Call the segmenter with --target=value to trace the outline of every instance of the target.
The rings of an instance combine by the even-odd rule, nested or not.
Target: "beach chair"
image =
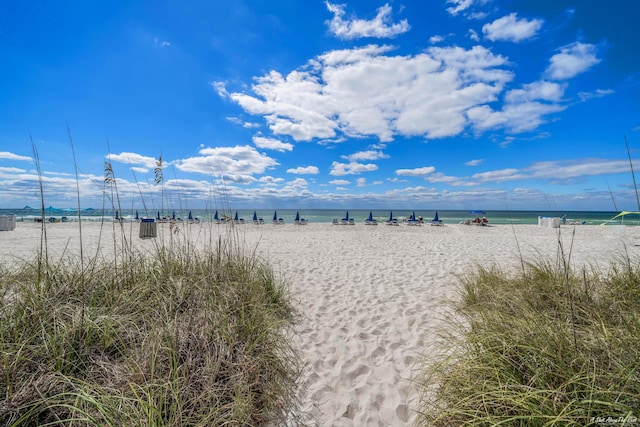
[[[256,225],[260,225],[264,224],[264,220],[262,218],[258,218],[257,216],[257,212],[255,210],[254,212],[252,222]]]
[[[390,215],[388,220],[383,222],[386,225],[398,226],[399,224],[397,219],[395,218],[393,218],[393,214],[391,210],[390,213]]]
[[[234,224],[245,224],[245,220],[243,218],[239,218],[238,216],[238,212],[236,210],[235,215],[233,220]]]
[[[345,218],[342,218],[340,224],[343,225],[355,225],[355,221],[351,218],[349,216],[349,211],[346,211],[346,214]]]
[[[299,213],[298,211],[294,220],[294,224],[299,225],[305,225],[307,224],[307,220],[303,218],[300,218]]]
[[[377,225],[377,220],[373,218],[372,213],[372,211],[370,211],[369,216],[365,221],[365,225]]]
[[[415,211],[414,211],[407,222],[406,223],[407,225],[412,226],[417,226],[421,225],[421,221],[420,221],[416,218]]]
[[[444,225],[442,220],[439,219],[438,213],[437,210],[433,219],[430,224],[430,225],[435,226],[442,226]]]

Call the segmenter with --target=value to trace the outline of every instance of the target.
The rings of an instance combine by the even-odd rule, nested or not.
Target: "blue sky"
[[[39,204],[34,148],[38,153],[47,206],[75,206],[78,187],[84,207],[100,207],[114,186],[105,184],[105,160],[112,165],[121,202],[126,207],[164,200],[196,209],[224,203],[239,208],[341,208],[637,210],[637,204],[624,137],[640,173],[640,56],[638,52],[640,3],[634,0],[603,2],[596,0],[433,0],[329,2],[320,0],[148,1],[6,1],[0,2],[0,208]],[[153,182],[158,157],[163,156],[163,186]]]

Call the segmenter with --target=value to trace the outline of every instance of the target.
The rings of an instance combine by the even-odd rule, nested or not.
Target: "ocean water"
[[[487,210],[480,216],[486,216],[491,224],[538,224],[538,217],[561,217],[565,215],[569,220],[590,225],[597,225],[609,220],[618,212],[604,211],[551,211],[537,210],[525,211]],[[275,213],[287,223],[292,223],[297,213],[303,218],[312,223],[331,223],[334,218],[339,220],[346,217],[347,210],[313,209],[267,209],[257,209],[255,214],[267,223],[271,223]],[[130,209],[123,209],[117,215],[126,221],[131,221],[137,218],[155,218],[159,217],[188,219],[190,212],[192,217],[204,222],[213,221],[216,210],[204,210],[166,209],[161,212]],[[89,208],[80,210],[80,220],[85,221],[112,221],[116,216],[116,211]],[[0,215],[16,215],[16,221],[33,222],[35,218],[43,218],[42,211],[38,209],[23,208],[19,209],[0,209]],[[477,215],[465,210],[438,210],[439,219],[446,224],[459,223],[467,219],[472,219]],[[50,207],[45,210],[44,216],[45,220],[52,218],[56,221],[78,221],[78,211],[71,208],[62,209]],[[399,209],[378,210],[372,210],[373,217],[380,222],[387,220],[392,212],[395,219],[409,218],[414,211]],[[240,209],[231,211],[218,211],[219,216],[225,214],[232,218],[236,215],[250,223],[254,213],[254,209]],[[348,210],[349,217],[354,219],[356,223],[364,221],[369,215],[370,210]],[[435,210],[415,210],[416,217],[423,217],[425,221],[430,221],[435,216]],[[640,225],[640,217],[636,215],[629,215],[622,221],[617,220],[614,222],[630,225]]]

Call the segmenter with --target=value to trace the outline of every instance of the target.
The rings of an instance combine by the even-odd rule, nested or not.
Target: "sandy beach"
[[[162,239],[188,240],[196,246],[204,246],[221,236],[232,236],[269,262],[290,287],[301,315],[295,339],[306,368],[301,379],[302,419],[311,426],[410,426],[416,415],[418,392],[412,382],[418,365],[440,349],[450,310],[448,304],[458,297],[460,276],[479,264],[487,266],[497,264],[505,269],[517,268],[521,260],[557,259],[560,241],[573,266],[593,265],[605,272],[609,262],[627,253],[634,259],[640,252],[640,229],[636,227],[608,226],[563,226],[559,229],[527,225],[498,225],[486,227],[447,224],[443,227],[421,226],[384,226],[313,224],[304,225],[252,225],[178,224],[178,233],[170,233],[168,224],[158,224],[158,238],[139,239],[139,223],[112,224],[82,223],[82,246],[86,257],[98,252],[109,258],[120,248],[123,234],[136,248],[152,250]],[[0,263],[10,266],[37,253],[41,240],[41,223],[18,223],[15,230],[0,232]],[[55,260],[63,255],[78,254],[80,246],[78,223],[53,223],[46,228],[49,259]]]

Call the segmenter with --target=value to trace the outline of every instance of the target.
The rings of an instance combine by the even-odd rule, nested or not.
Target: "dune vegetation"
[[[271,269],[253,256],[248,256],[232,241],[219,240],[209,249],[198,251],[176,245],[158,247],[154,254],[140,254],[132,250],[117,259],[84,259],[69,257],[53,262],[43,254],[24,264],[0,267],[0,385],[3,395],[0,405],[0,426],[213,426],[280,425],[295,406],[295,389],[300,363],[291,344],[291,328],[295,315],[286,287],[277,281]]]
[[[456,325],[447,338],[449,345],[437,362],[426,364],[419,382],[423,393],[420,410],[420,426],[536,426],[637,425],[640,405],[640,266],[624,256],[604,274],[595,268],[573,271],[564,260],[523,264],[521,272],[508,273],[497,267],[480,268],[462,279],[462,298],[456,304]]]

